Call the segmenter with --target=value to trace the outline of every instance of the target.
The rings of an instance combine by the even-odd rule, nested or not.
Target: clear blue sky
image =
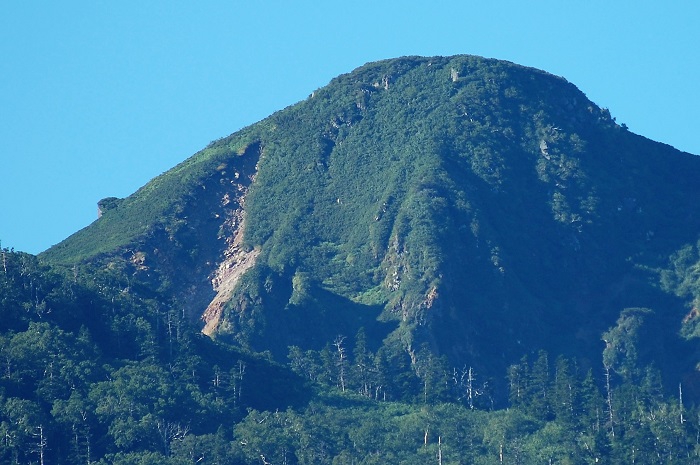
[[[692,153],[700,154],[700,95],[697,84],[700,67],[700,2],[696,1],[471,1],[349,1],[345,2],[277,1],[185,1],[54,2],[25,0],[0,3],[0,240],[3,246],[38,254],[96,219],[96,201],[107,196],[123,197],[210,143],[302,99],[337,76],[370,61],[399,56],[473,54],[503,59],[546,70],[569,80],[633,131]]]

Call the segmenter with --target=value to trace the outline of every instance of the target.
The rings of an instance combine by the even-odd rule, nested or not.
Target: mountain
[[[698,212],[700,159],[630,132],[565,79],[507,62],[471,56],[401,58],[367,64],[313,92],[308,98],[212,144],[127,197],[99,200],[97,221],[37,257],[0,247],[0,463],[218,464],[531,463],[698,463],[700,376],[700,216]]]
[[[270,351],[276,360],[285,362],[290,345],[318,351],[341,336],[351,338],[363,327],[371,347],[418,364],[421,352],[446,357],[451,367],[473,366],[483,376],[502,379],[506,367],[541,350],[577,358],[582,367],[602,368],[603,333],[624,322],[631,309],[642,308],[639,360],[661,366],[668,381],[697,377],[698,344],[680,335],[684,322],[695,321],[687,300],[660,282],[672,256],[698,240],[700,159],[630,132],[565,79],[511,63],[470,56],[408,57],[367,64],[330,82],[304,100],[211,145],[124,199],[104,199],[100,219],[39,256],[47,264],[117,269],[150,295],[180,309],[214,338],[256,351]]]

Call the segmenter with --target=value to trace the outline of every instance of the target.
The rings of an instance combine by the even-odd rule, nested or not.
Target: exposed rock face
[[[232,296],[235,286],[242,275],[255,264],[259,250],[245,251],[242,246],[244,227],[243,194],[238,201],[240,206],[226,222],[227,227],[236,232],[226,240],[228,246],[224,253],[224,259],[219,265],[211,282],[216,295],[207,307],[202,316],[205,325],[202,332],[207,335],[212,335],[219,324],[224,304],[229,301]]]
[[[118,256],[125,260],[132,275],[155,291],[163,294],[163,300],[170,299],[189,321],[204,323],[204,334],[212,335],[217,327],[223,306],[230,298],[239,277],[254,264],[259,251],[254,249],[247,252],[242,246],[244,231],[244,198],[255,177],[260,151],[260,144],[251,144],[232,154],[216,167],[179,209],[174,227],[156,226],[140,241],[120,251]],[[121,260],[116,257],[108,257],[106,261]]]
[[[108,197],[100,200],[97,205],[98,209],[98,219],[107,211],[115,208],[121,203],[122,199],[114,197]]]
[[[242,151],[240,163],[235,167],[229,189],[225,190],[219,203],[222,208],[223,222],[219,229],[219,239],[224,239],[225,246],[219,254],[218,265],[211,278],[211,285],[215,295],[200,316],[205,325],[202,332],[207,335],[212,335],[219,324],[224,305],[230,300],[236,285],[240,277],[253,266],[259,253],[259,249],[247,250],[243,247],[243,242],[245,227],[245,219],[244,202],[248,189],[253,182],[258,169],[258,162],[261,155],[262,148],[259,142],[248,146]],[[228,168],[222,165],[219,168],[224,174]]]
[[[185,212],[190,223],[196,216],[203,227],[194,228],[191,232],[196,236],[191,239],[199,251],[198,265],[182,274],[191,275],[192,284],[181,288],[188,289],[189,315],[192,320],[200,319],[205,325],[203,332],[208,335],[212,335],[218,324],[222,308],[229,299],[239,277],[254,264],[258,250],[245,251],[242,246],[244,230],[244,199],[249,187],[254,180],[259,156],[259,144],[244,148],[236,157],[216,168],[218,176],[213,177],[209,185],[203,187],[201,197],[192,200],[192,207]],[[208,280],[210,285],[203,284]]]

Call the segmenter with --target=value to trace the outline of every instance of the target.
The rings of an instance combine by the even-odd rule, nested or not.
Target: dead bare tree
[[[338,381],[342,392],[345,392],[346,386],[347,357],[346,350],[343,344],[346,337],[340,335],[336,337],[336,338],[333,344],[336,348],[337,352],[336,359],[336,366],[338,370]]]

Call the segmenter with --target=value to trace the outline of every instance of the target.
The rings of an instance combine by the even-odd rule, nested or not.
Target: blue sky
[[[0,240],[3,246],[38,254],[96,219],[96,201],[109,196],[124,197],[208,144],[302,99],[337,76],[368,62],[397,56],[473,54],[512,61],[565,77],[632,131],[691,153],[700,154],[700,95],[695,84],[700,67],[700,27],[700,2],[604,1],[569,2],[555,1],[370,1],[336,2],[286,1],[115,2],[75,1],[52,2],[28,1],[0,3]]]

